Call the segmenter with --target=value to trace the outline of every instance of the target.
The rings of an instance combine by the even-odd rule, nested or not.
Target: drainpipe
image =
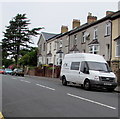
[[[110,51],[110,68],[111,66],[112,53],[112,21],[110,21],[111,25],[111,38],[110,42],[111,46]]]
[[[68,53],[69,55],[70,47],[70,37],[68,33]]]

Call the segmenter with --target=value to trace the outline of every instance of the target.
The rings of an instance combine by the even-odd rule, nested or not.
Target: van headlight
[[[99,76],[95,76],[94,79],[94,80],[99,81]]]

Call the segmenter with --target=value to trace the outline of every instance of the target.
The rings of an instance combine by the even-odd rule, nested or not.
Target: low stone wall
[[[116,72],[117,80],[117,81],[120,86],[120,69]]]
[[[60,74],[60,73],[61,68],[59,67],[55,67],[54,72],[53,69],[50,67],[44,67],[42,68],[37,68],[30,70],[29,68],[28,71],[27,70],[26,74],[34,76],[38,76],[49,77],[59,78]]]
[[[120,86],[120,61],[119,60],[115,60],[111,62],[111,67],[112,71],[116,74],[117,78],[117,81]]]

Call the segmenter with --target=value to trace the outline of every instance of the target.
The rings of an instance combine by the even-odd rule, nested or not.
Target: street
[[[22,77],[7,75],[2,75],[2,111],[4,116],[7,117],[118,117],[118,93],[114,92],[100,91],[95,90],[91,91],[87,91],[81,88],[81,87],[69,85],[70,86],[64,86],[62,85],[60,80],[59,79],[55,79],[42,77],[38,77],[28,76]]]

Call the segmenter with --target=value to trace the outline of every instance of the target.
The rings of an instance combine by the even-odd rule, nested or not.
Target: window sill
[[[111,35],[106,35],[103,37],[107,37]]]
[[[87,42],[83,42],[80,44],[85,44]]]
[[[116,58],[120,58],[120,56],[115,56]]]

